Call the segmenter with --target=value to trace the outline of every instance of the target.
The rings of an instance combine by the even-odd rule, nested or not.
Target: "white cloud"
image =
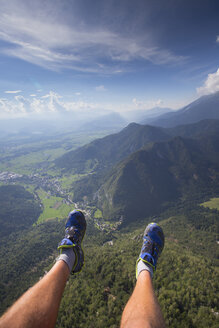
[[[216,42],[219,43],[219,34],[216,39]]]
[[[1,52],[9,56],[17,57],[23,60],[49,69],[56,70],[63,68],[68,68],[85,72],[94,72],[117,73],[122,69],[117,64],[135,60],[142,59],[147,60],[160,65],[170,63],[178,63],[185,59],[184,57],[175,55],[166,49],[156,46],[149,40],[153,39],[149,33],[142,40],[137,36],[131,37],[128,35],[125,36],[105,26],[89,26],[83,19],[79,25],[77,19],[72,11],[72,20],[71,24],[64,21],[60,2],[56,2],[54,7],[53,1],[44,2],[40,1],[35,2],[34,7],[30,6],[28,1],[23,0],[22,3],[17,0],[1,0],[1,6],[0,29],[0,39],[9,44],[8,47],[1,48]],[[106,60],[111,63],[107,65],[103,64]]]
[[[80,96],[82,94],[80,92],[76,92],[75,94],[76,96]]]
[[[4,91],[4,93],[9,94],[16,94],[22,92],[21,90],[14,90],[12,91]]]
[[[43,115],[48,118],[57,113],[67,113],[72,112],[77,119],[83,117],[83,115],[92,117],[94,115],[106,113],[106,111],[113,111],[121,113],[136,110],[148,110],[158,106],[161,107],[180,108],[192,101],[185,101],[183,98],[182,102],[169,103],[165,102],[160,99],[150,100],[144,101],[134,98],[128,103],[98,103],[86,101],[81,99],[68,101],[59,94],[51,91],[42,96],[33,94],[28,97],[25,97],[21,95],[14,95],[13,99],[0,98],[0,117],[17,117],[30,116],[35,114],[39,115]]]
[[[19,95],[15,95],[13,99],[0,98],[0,117],[7,115],[11,117],[21,116],[25,116],[31,114],[49,114],[61,112],[61,113],[68,112],[74,112],[81,113],[87,110],[90,111],[102,109],[102,106],[96,103],[91,103],[80,100],[81,101],[65,101],[62,96],[52,91],[49,92],[49,93],[42,96],[37,96],[33,94],[29,98]]]
[[[95,87],[96,91],[101,92],[106,91],[106,87],[105,89],[104,85],[99,85],[101,86],[97,86],[96,89]]]
[[[47,101],[43,104],[46,106],[47,106],[48,110],[52,112],[63,111],[63,106],[60,100],[63,97],[58,94],[52,91],[49,92],[49,93],[41,97],[43,99]]]
[[[208,76],[205,82],[204,81],[204,85],[198,88],[197,89],[197,93],[200,95],[205,95],[214,93],[218,91],[219,91],[219,67],[218,70],[214,73],[212,73],[208,74]]]

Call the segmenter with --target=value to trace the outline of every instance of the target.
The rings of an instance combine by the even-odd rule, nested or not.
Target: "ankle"
[[[137,264],[136,276],[137,280],[139,275],[141,272],[147,272],[148,275],[149,273],[152,279],[153,277],[153,268],[148,264],[141,260],[139,260]]]
[[[66,248],[62,249],[61,254],[57,257],[56,261],[60,261],[61,260],[65,262],[68,266],[70,272],[71,272],[73,267],[75,263],[75,254],[73,250],[73,248],[67,248],[65,249]]]

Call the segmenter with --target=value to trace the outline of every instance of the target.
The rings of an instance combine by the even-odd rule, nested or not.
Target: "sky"
[[[213,0],[80,0],[21,0],[0,0],[0,117],[15,117],[20,115],[61,112],[108,111],[124,112],[128,110],[144,110],[159,106],[177,109],[182,107],[201,96],[219,91],[219,0]]]

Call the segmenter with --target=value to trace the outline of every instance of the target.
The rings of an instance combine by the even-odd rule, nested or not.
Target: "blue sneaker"
[[[75,254],[75,263],[72,270],[72,274],[80,272],[83,266],[84,262],[84,253],[81,244],[85,234],[86,230],[86,221],[83,213],[79,210],[74,210],[69,213],[67,223],[66,221],[65,230],[65,236],[63,240],[58,244],[58,250],[61,250],[67,248],[73,248],[73,250]]]
[[[141,250],[137,263],[141,260],[153,268],[153,271],[157,270],[156,269],[157,262],[158,258],[162,251],[164,246],[164,240],[165,240],[162,228],[157,224],[155,223],[150,223],[146,228],[144,232],[142,249]]]

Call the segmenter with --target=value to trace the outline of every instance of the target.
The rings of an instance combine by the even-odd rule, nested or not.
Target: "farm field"
[[[67,204],[66,200],[65,199],[60,197],[52,196],[48,193],[42,190],[38,190],[37,193],[40,198],[43,205],[43,211],[38,219],[37,224],[44,222],[51,219],[57,218],[61,219],[66,218],[69,212],[74,208],[73,204]]]
[[[60,175],[60,171],[54,168],[53,161],[58,157],[71,150],[73,150],[97,138],[102,137],[108,134],[107,131],[101,131],[94,133],[89,133],[85,131],[84,132],[68,133],[54,137],[46,136],[41,140],[36,140],[32,137],[26,138],[25,139],[20,136],[10,138],[6,141],[0,140],[0,157],[1,161],[0,166],[0,172],[9,171],[20,174],[29,175],[35,173],[42,174],[46,173],[55,176]]]
[[[102,218],[102,214],[101,210],[97,209],[94,214],[94,218],[98,218],[96,219],[101,218]]]
[[[203,206],[211,209],[215,209],[219,210],[219,198],[213,198],[208,201],[201,204],[201,206]]]

